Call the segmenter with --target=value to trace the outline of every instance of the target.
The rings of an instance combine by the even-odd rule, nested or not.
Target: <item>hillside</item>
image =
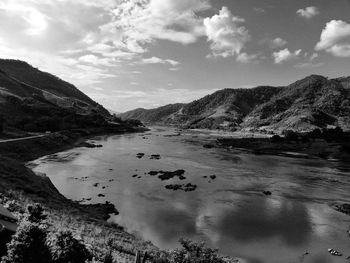
[[[24,61],[16,60],[0,59],[0,69],[11,78],[15,81],[28,87],[33,87],[38,89],[44,92],[48,92],[61,98],[73,98],[79,100],[83,103],[93,106],[99,105],[91,99],[86,95],[79,90],[73,85],[49,73],[43,72],[33,67]],[[22,89],[18,95],[29,95],[31,94]]]
[[[175,125],[180,125],[184,127],[197,128],[207,128],[211,129],[218,128],[229,128],[234,129],[238,124],[242,122],[243,117],[247,115],[256,105],[267,101],[274,95],[280,91],[280,88],[276,87],[270,87],[263,86],[252,89],[224,89],[187,104],[181,104],[167,105],[159,108],[147,110],[143,109],[138,109],[118,115],[122,118],[132,118],[139,119],[144,122]]]
[[[350,100],[349,78],[329,79],[322,76],[315,75],[311,75],[286,87],[269,101],[258,106],[243,120],[241,127],[251,129],[257,129],[276,130],[280,131],[288,129],[302,131],[308,131],[317,128],[324,128],[328,125],[339,126],[345,130],[349,130],[350,120]]]
[[[71,128],[76,128],[80,126],[79,122],[89,122],[94,119],[98,121],[110,116],[107,110],[79,90],[73,85],[51,74],[41,71],[22,61],[14,60],[0,59],[0,106],[1,116],[7,126],[22,130],[35,132],[48,130],[52,131]],[[100,117],[93,118],[93,114]]]
[[[164,123],[168,122],[168,119],[171,118],[172,114],[173,114],[179,111],[184,105],[185,104],[172,104],[164,106],[154,109],[150,109],[138,108],[134,110],[119,114],[117,115],[123,119],[137,119],[147,123],[160,123],[164,122]]]
[[[346,130],[350,129],[350,77],[346,77],[330,80],[322,76],[312,75],[285,87],[277,87],[263,86],[250,89],[224,89],[187,104],[181,104],[169,105],[150,110],[138,109],[118,115],[122,118],[131,117],[145,122],[179,126],[187,128],[200,128],[234,130],[240,129],[251,130],[282,131],[288,129],[302,131],[308,131],[318,127],[322,128],[328,125],[339,126]]]

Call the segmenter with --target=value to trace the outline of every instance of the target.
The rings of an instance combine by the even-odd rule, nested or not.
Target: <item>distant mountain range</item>
[[[79,121],[83,122],[88,118],[93,121],[93,116],[110,116],[109,112],[82,92],[78,90],[75,86],[51,74],[41,71],[22,61],[16,60],[0,59],[0,113],[7,126],[15,127],[21,130],[31,131],[56,130],[72,128],[80,126]]]
[[[288,86],[282,87],[262,86],[250,89],[224,89],[187,104],[173,104],[153,109],[137,109],[120,114],[120,118],[138,119],[146,123],[166,125],[174,125],[186,128],[199,128],[233,130],[261,130],[279,132],[285,130],[308,131],[318,128],[323,128],[329,125],[338,126],[345,130],[350,130],[350,77],[331,79],[317,75],[311,75]]]

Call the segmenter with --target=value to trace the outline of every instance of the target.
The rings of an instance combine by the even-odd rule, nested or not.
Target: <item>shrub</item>
[[[322,138],[322,133],[320,129],[314,129],[314,130],[308,133],[308,136],[312,139],[317,139]]]
[[[48,215],[44,214],[44,210],[40,204],[36,204],[32,205],[28,205],[27,208],[28,215],[27,218],[28,221],[34,223],[40,223],[48,217],[46,216]]]
[[[198,263],[223,263],[225,262],[222,257],[218,256],[218,250],[205,247],[205,243],[196,243],[192,241],[184,239],[180,239],[181,248],[174,250],[171,254],[170,263],[181,263],[185,262]]]
[[[344,139],[344,134],[343,130],[339,127],[337,127],[333,129],[323,129],[322,134],[323,134],[323,138],[328,141],[339,141],[343,139]]]
[[[142,122],[140,120],[134,119],[129,119],[125,120],[125,123],[132,126],[138,127],[142,127],[144,126]]]
[[[275,143],[283,141],[283,137],[282,139],[279,135],[273,135],[271,138],[271,142],[274,142]]]
[[[51,247],[53,262],[58,263],[83,263],[91,258],[90,252],[86,249],[85,245],[73,237],[71,232],[67,231],[64,231],[59,233],[51,243]]]
[[[298,133],[291,130],[285,130],[287,131],[283,131],[283,135],[284,135],[286,140],[291,141],[297,141],[299,137],[299,134]]]
[[[49,248],[46,242],[47,234],[46,230],[38,224],[34,224],[27,221],[24,221],[18,228],[16,233],[13,237],[11,241],[7,246],[7,256],[3,257],[1,263],[48,263],[52,262]]]

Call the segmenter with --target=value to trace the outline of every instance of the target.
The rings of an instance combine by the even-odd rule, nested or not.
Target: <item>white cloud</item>
[[[284,62],[292,60],[298,58],[298,57],[301,53],[301,51],[303,50],[299,49],[293,52],[289,52],[291,51],[287,48],[284,49],[277,52],[273,52],[273,54],[274,62],[277,64],[281,64]]]
[[[244,22],[244,19],[233,16],[229,9],[226,7],[222,7],[219,14],[204,19],[205,31],[208,39],[211,43],[210,47],[212,52],[212,56],[217,57],[217,56],[226,57],[232,56],[239,55],[245,44],[250,40],[250,36],[247,29],[243,26],[239,26],[240,23]]]
[[[40,11],[29,5],[24,5],[19,2],[13,1],[6,1],[6,0],[0,3],[0,10],[6,12],[7,15],[14,16],[19,16],[27,23],[23,26],[26,27],[25,33],[29,35],[38,35],[42,33],[47,27],[47,17],[42,13]]]
[[[324,65],[324,63],[320,62],[319,63],[309,62],[305,62],[303,63],[299,63],[295,65],[296,68],[305,69],[311,69],[320,67]]]
[[[174,60],[168,59],[162,59],[158,57],[152,57],[150,58],[145,58],[140,61],[140,64],[168,64],[172,66],[176,66],[180,65],[180,62]]]
[[[274,49],[276,48],[280,48],[284,46],[288,43],[287,41],[279,37],[276,38],[272,40],[271,40],[269,44],[270,48]]]
[[[98,65],[107,66],[113,66],[113,59],[104,58],[100,58],[94,55],[90,54],[86,55],[79,57],[79,61],[90,64],[98,66]]]
[[[254,6],[253,11],[259,14],[267,13],[265,12],[267,11],[263,8],[259,7],[255,7]]]
[[[313,53],[310,57],[310,61],[312,61],[319,57],[320,56],[316,53]]]
[[[163,86],[168,86],[168,88],[161,88],[150,90],[134,90],[142,86],[141,82],[139,86],[133,86],[133,89],[126,90],[122,90],[116,89],[112,91],[112,94],[104,95],[100,93],[88,93],[88,95],[95,99],[99,102],[104,104],[108,108],[114,109],[121,112],[133,109],[140,107],[147,108],[152,108],[172,103],[187,103],[204,96],[213,93],[219,89],[200,89],[198,90],[194,89],[174,88],[166,82]]]
[[[237,58],[237,62],[238,61],[242,63],[252,63],[257,64],[259,61],[258,62],[259,56],[258,54],[248,54],[243,52],[243,53],[238,54]]]
[[[319,55],[316,53],[312,53],[311,56],[308,52],[304,53],[304,62],[300,62],[294,65],[295,68],[306,69],[311,69],[320,67],[324,65],[324,63],[322,62],[318,62],[316,61]]]
[[[109,27],[111,30],[115,30],[121,34],[120,41],[127,46],[131,43],[138,46],[141,52],[140,47],[145,44],[150,43],[157,39],[163,39],[184,44],[194,43],[198,38],[204,34],[202,21],[204,20],[194,13],[210,8],[209,0],[135,0],[131,1],[127,0],[121,0],[119,4],[113,11],[114,18]]]
[[[317,44],[315,48],[318,52],[322,50],[327,52],[335,56],[340,57],[350,57],[350,24],[344,21],[340,20],[333,20],[328,22],[325,27],[322,31],[320,38],[320,40]]]
[[[320,13],[317,7],[313,6],[309,6],[311,7],[307,7],[304,9],[300,9],[296,11],[298,12],[296,12],[299,16],[309,19],[319,14],[320,14]]]

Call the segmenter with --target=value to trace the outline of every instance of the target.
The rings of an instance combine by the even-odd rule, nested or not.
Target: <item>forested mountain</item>
[[[124,119],[136,119],[141,120],[144,122],[151,123],[164,122],[168,122],[168,119],[171,118],[172,114],[173,114],[179,111],[185,104],[170,104],[165,106],[154,109],[150,109],[138,108],[134,110],[119,114],[118,115],[118,116],[123,118]]]
[[[201,128],[234,130],[238,129],[253,130],[282,131],[288,129],[302,131],[307,131],[318,127],[322,128],[328,125],[339,126],[348,131],[350,124],[350,76],[336,79],[328,79],[322,76],[312,75],[285,87],[277,87],[263,86],[250,89],[224,89],[187,104],[169,105],[150,110],[140,109],[120,114],[120,118],[132,117],[145,122],[170,125],[170,124],[188,128]]]
[[[23,61],[0,59],[0,110],[2,122],[5,122],[7,126],[15,127],[21,130],[32,131],[57,130],[77,127],[86,120],[94,122],[101,120],[106,116],[110,116],[107,110],[84,94],[71,84],[55,76],[37,69]]]

